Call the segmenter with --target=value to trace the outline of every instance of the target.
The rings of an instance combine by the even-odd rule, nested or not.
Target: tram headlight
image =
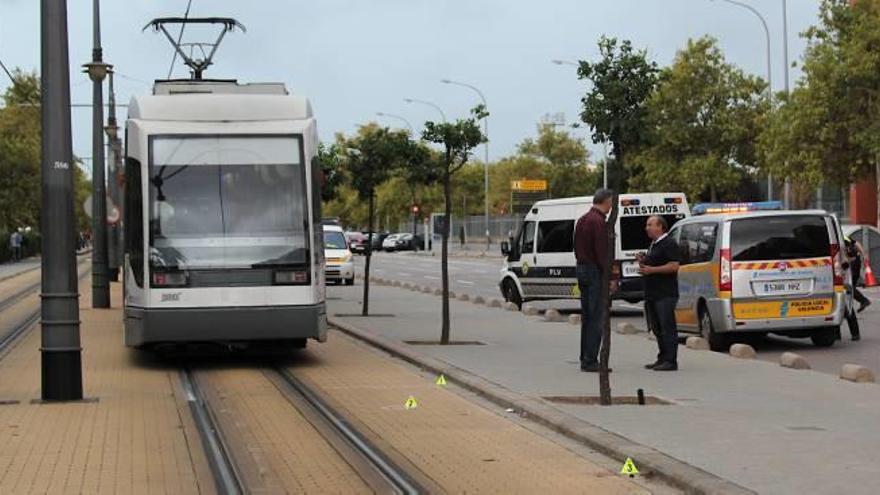
[[[283,285],[284,284],[302,284],[308,282],[308,273],[305,271],[276,271],[274,274],[274,280],[275,284]]]
[[[187,277],[185,272],[153,272],[153,287],[178,287],[187,285]]]

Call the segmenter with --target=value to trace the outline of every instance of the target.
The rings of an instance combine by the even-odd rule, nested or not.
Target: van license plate
[[[778,280],[776,281],[757,281],[753,282],[753,288],[756,295],[781,295],[802,294],[810,292],[813,288],[810,280]]]

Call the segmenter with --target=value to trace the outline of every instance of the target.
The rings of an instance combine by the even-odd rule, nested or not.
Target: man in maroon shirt
[[[579,218],[575,226],[574,242],[576,261],[576,273],[580,295],[582,317],[581,328],[580,369],[586,372],[597,372],[599,368],[598,356],[602,337],[600,324],[602,319],[601,290],[609,290],[601,286],[602,275],[607,266],[608,248],[608,240],[606,228],[606,218],[612,207],[612,192],[607,189],[598,189],[593,197],[593,205],[590,211]]]

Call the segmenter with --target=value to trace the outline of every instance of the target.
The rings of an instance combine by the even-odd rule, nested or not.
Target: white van
[[[525,217],[516,235],[508,243],[502,243],[502,251],[507,257],[501,271],[500,290],[505,299],[518,305],[530,300],[575,299],[579,297],[575,272],[576,263],[573,240],[576,221],[592,207],[592,196],[538,201]],[[645,294],[635,255],[646,250],[650,243],[645,230],[647,218],[656,214],[664,217],[671,226],[680,220],[690,216],[690,210],[684,193],[636,193],[620,195],[615,244],[615,269],[621,276],[618,290],[613,294],[613,299],[622,299],[632,303],[641,301]]]

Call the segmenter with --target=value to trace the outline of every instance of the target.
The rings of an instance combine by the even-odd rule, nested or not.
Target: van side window
[[[520,253],[525,254],[532,253],[534,249],[535,234],[536,226],[534,221],[528,221],[523,224],[523,231],[521,239],[521,246]]]
[[[717,230],[717,225],[710,223],[696,223],[683,226],[681,237],[679,244],[682,250],[683,259],[681,264],[702,263],[710,261],[714,254]]]
[[[573,242],[574,220],[560,220],[558,221],[542,221],[538,224],[537,253],[564,253],[573,251]]]

